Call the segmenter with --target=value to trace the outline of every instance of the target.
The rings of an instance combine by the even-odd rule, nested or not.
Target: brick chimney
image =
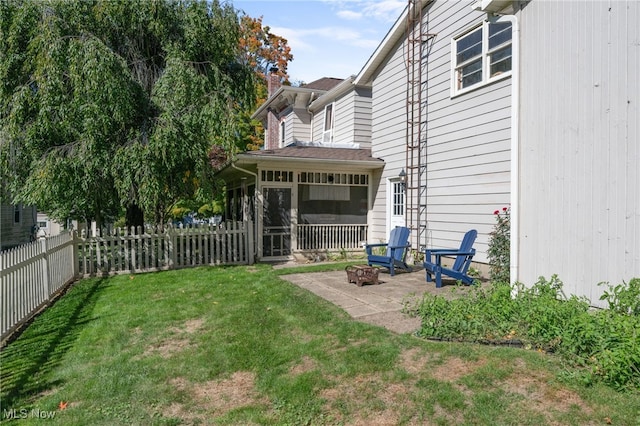
[[[267,112],[267,128],[265,132],[265,144],[264,148],[268,150],[271,149],[275,149],[279,148],[280,138],[280,122],[275,112],[269,109]],[[268,96],[271,97],[282,85],[280,77],[278,74],[278,68],[274,67],[269,69],[269,74],[267,78],[267,82]]]
[[[282,86],[280,77],[277,72],[279,71],[277,67],[271,67],[269,70],[269,74],[267,78],[267,82],[268,96],[271,96]]]

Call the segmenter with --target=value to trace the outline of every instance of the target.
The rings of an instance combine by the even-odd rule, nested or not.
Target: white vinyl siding
[[[606,288],[596,285],[603,280],[615,285],[640,275],[640,87],[638,76],[640,68],[640,3],[635,1],[589,2],[531,1],[520,14],[521,41],[520,222],[519,280],[530,285],[540,276],[555,274],[564,282],[565,292],[586,296],[592,303],[602,306],[599,297]]]
[[[422,97],[428,101],[427,150],[427,219],[429,247],[458,247],[465,232],[474,227],[480,234],[475,246],[479,253],[473,260],[485,262],[489,236],[494,222],[493,211],[510,203],[510,155],[511,79],[506,79],[478,89],[462,97],[450,98],[451,54],[451,39],[465,30],[482,23],[487,15],[472,10],[470,2],[434,2],[424,14],[430,18],[427,32],[437,34],[428,57],[428,76],[427,91]],[[373,156],[384,158],[386,165],[383,174],[383,181],[396,176],[405,165],[406,99],[406,71],[403,45],[398,45],[393,55],[378,72],[373,82],[373,113],[372,140]],[[384,239],[387,232],[384,226],[386,188],[381,188],[376,195],[372,224],[372,240]]]
[[[284,144],[280,147],[286,146],[298,141],[308,141],[310,136],[309,126],[310,120],[308,113],[295,109],[289,108],[286,112],[284,119],[285,121],[285,131]]]
[[[359,148],[367,148],[371,146],[371,90],[368,88],[358,88],[349,91],[342,96],[332,101],[333,120],[332,137],[331,144],[359,144]],[[326,107],[318,108],[314,116],[313,125],[313,140],[318,142],[323,141],[326,111]]]
[[[360,148],[365,148],[370,147],[371,135],[371,104],[370,89],[363,89],[359,88],[351,91],[335,101],[334,108],[334,122],[333,139],[334,143],[355,143],[360,144]]]

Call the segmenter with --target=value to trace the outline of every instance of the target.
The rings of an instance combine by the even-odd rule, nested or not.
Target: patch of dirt
[[[440,355],[432,353],[424,354],[417,348],[413,348],[408,350],[403,351],[400,356],[400,366],[410,374],[416,374],[422,372],[427,368],[428,364],[439,359]]]
[[[338,406],[347,406],[349,410],[355,417],[349,418],[348,425],[369,426],[395,425],[411,408],[407,411],[407,406],[413,403],[408,399],[414,384],[410,382],[396,383],[390,383],[378,375],[362,375],[354,378],[340,380],[336,386],[322,390],[319,396],[326,400],[325,409],[330,418],[336,419],[339,423],[345,421],[344,416]],[[425,425],[424,421],[416,422],[408,421],[403,424],[414,425]],[[374,409],[371,405],[373,400],[378,401]]]
[[[439,381],[454,382],[467,375],[471,374],[479,368],[485,365],[487,361],[483,359],[473,362],[463,360],[457,357],[452,357],[442,364],[436,367],[431,373],[434,378]]]
[[[168,328],[170,332],[176,334],[181,334],[183,333],[192,334],[199,330],[202,326],[204,324],[204,320],[200,318],[197,318],[185,321],[181,326]]]
[[[211,381],[196,385],[193,389],[193,394],[197,401],[209,411],[209,409],[221,414],[240,407],[266,403],[269,401],[259,396],[255,389],[255,377],[254,373],[246,372],[236,372],[228,379],[217,381]]]
[[[173,338],[171,339],[164,340],[156,344],[148,347],[143,354],[143,356],[149,356],[157,354],[161,357],[166,359],[170,357],[174,354],[183,350],[191,344],[188,339]]]
[[[268,404],[268,399],[259,396],[255,388],[255,376],[252,372],[235,372],[229,379],[214,380],[203,383],[192,384],[182,377],[171,380],[170,384],[180,391],[185,392],[193,398],[199,410],[209,415],[221,416],[232,410],[247,406]],[[184,405],[177,403],[173,403],[163,410],[163,416],[177,418],[187,421],[196,420],[197,416],[185,409]]]
[[[142,355],[143,357],[157,354],[163,358],[169,358],[174,354],[183,350],[191,345],[190,340],[185,335],[190,335],[195,333],[202,328],[205,320],[198,318],[186,321],[181,326],[168,328],[168,330],[173,336],[156,343],[148,346]]]
[[[499,384],[506,392],[521,395],[524,400],[520,403],[529,410],[542,414],[552,423],[552,413],[567,413],[573,408],[580,412],[590,415],[593,415],[593,409],[576,393],[568,389],[559,387],[553,385],[554,378],[546,372],[525,370],[519,370]]]
[[[304,356],[301,361],[301,362],[293,366],[288,372],[293,375],[298,375],[302,374],[306,372],[315,370],[317,366],[316,362],[312,359],[306,356]]]
[[[201,329],[204,323],[204,320],[200,318],[196,318],[198,319],[193,319],[185,322],[184,327],[184,331],[189,334],[192,334]]]

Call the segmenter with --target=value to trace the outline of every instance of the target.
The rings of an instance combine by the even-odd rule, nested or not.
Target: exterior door
[[[277,187],[263,187],[263,236],[262,240],[263,248],[262,257],[283,257],[291,255],[291,188]]]
[[[388,186],[389,189],[387,197],[387,235],[391,232],[389,231],[397,226],[405,226],[405,191],[404,184],[398,179],[388,179]]]

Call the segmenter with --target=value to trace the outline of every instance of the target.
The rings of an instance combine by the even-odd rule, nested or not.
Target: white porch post
[[[297,171],[293,171],[294,180],[291,184],[291,210],[290,214],[291,226],[291,249],[292,253],[297,252],[298,250],[297,236],[298,228],[298,198]]]

